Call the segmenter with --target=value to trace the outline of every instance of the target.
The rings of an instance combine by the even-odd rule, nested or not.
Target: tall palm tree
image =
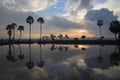
[[[15,37],[15,27],[17,27],[17,24],[16,23],[12,23],[11,26],[13,31],[13,35],[12,40],[13,41]]]
[[[40,23],[40,40],[41,42],[42,30],[42,24],[44,24],[44,19],[41,17],[39,17],[37,21],[38,22]]]
[[[120,33],[120,22],[116,20],[114,22],[113,20],[110,24],[109,30],[113,33],[115,34],[115,39],[118,40],[119,40],[117,36],[118,33]]]
[[[9,23],[9,25],[7,25],[6,30],[8,31],[9,39],[9,44],[11,41],[12,31],[12,27]]]
[[[20,40],[22,35],[22,31],[24,31],[24,26],[20,25],[18,28],[19,32],[20,30],[20,35],[18,41],[19,43]]]
[[[28,16],[26,20],[26,21],[29,25],[29,44],[31,41],[31,24],[33,24],[34,20],[32,16]]]
[[[103,25],[103,20],[98,20],[97,23],[98,27],[99,25],[100,31],[100,38],[102,38],[101,26]]]

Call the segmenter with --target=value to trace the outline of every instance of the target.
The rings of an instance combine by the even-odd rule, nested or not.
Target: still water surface
[[[18,45],[14,44],[16,45],[6,45],[0,46],[0,80],[120,80],[120,64],[119,66],[120,60],[120,48],[115,45],[103,45],[105,46],[97,45],[58,45],[48,44],[44,45],[34,44],[28,45],[30,44],[22,44]]]

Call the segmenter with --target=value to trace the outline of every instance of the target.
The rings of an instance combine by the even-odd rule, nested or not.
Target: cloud
[[[56,4],[56,0],[0,0],[0,5],[4,7],[10,9],[8,10],[19,11],[27,12],[30,11],[34,12],[38,11],[43,10],[51,6]]]
[[[48,21],[48,23],[47,24],[55,26],[60,28],[69,29],[76,29],[80,28],[80,25],[76,23],[66,19],[67,18],[65,18],[61,16],[52,16]]]
[[[96,21],[101,19],[101,21],[102,19],[105,25],[109,25],[111,21],[119,19],[118,18],[118,16],[114,15],[112,10],[111,12],[110,10],[106,8],[103,8],[99,10],[92,10],[88,11],[86,15],[85,14],[85,19],[92,21]]]
[[[89,10],[89,9],[93,8],[92,1],[94,0],[67,0],[66,6],[66,10],[69,12],[75,13],[76,12],[83,9]]]

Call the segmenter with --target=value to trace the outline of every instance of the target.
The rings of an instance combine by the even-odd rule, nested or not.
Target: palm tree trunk
[[[101,25],[100,27],[100,39],[102,35],[101,29]]]
[[[20,42],[22,33],[21,29],[20,32],[20,33],[19,37],[18,42]]]
[[[115,38],[118,42],[119,41],[117,37],[117,34],[115,34]]]
[[[12,41],[14,41],[15,35],[15,29],[14,27],[13,34]]]
[[[29,26],[29,43],[31,43],[31,23]]]
[[[40,40],[41,42],[42,32],[42,24],[40,22]]]

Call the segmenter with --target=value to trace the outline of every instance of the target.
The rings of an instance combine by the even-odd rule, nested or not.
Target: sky
[[[29,15],[33,17],[34,18],[34,22],[32,25],[32,38],[39,38],[39,23],[37,23],[37,19],[40,17],[43,17],[45,21],[46,22],[42,25],[43,29],[43,36],[50,36],[50,34],[54,34],[57,36],[60,34],[64,34],[62,35],[68,34],[68,36],[72,37],[76,37],[80,38],[82,35],[86,35],[88,37],[99,37],[99,28],[96,23],[97,23],[97,20],[102,19],[104,23],[102,27],[102,35],[104,35],[106,37],[113,37],[113,34],[108,30],[111,21],[116,20],[120,20],[120,4],[119,6],[120,0],[0,0],[0,38],[6,38],[8,37],[7,32],[5,29],[5,28],[8,24],[15,23],[19,26],[19,25],[23,25],[25,28],[25,29],[22,36],[24,38],[28,38],[29,32],[29,26],[26,22],[26,19]],[[17,39],[19,35],[19,31],[17,31],[17,26],[16,29],[16,37]]]

